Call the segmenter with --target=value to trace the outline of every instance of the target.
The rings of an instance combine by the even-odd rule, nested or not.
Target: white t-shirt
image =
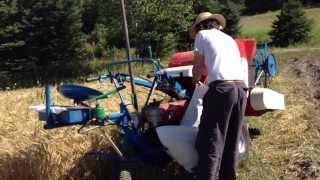
[[[234,39],[228,35],[216,29],[211,29],[209,30],[202,30],[197,33],[195,41],[195,52],[201,54],[199,55],[204,55],[205,59],[205,63],[207,68],[208,74],[208,84],[216,80],[245,80],[245,72],[240,55],[238,47]]]

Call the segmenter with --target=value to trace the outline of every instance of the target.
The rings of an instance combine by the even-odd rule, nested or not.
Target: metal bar
[[[254,84],[256,86],[258,83],[261,77],[264,73],[264,71],[262,69],[260,73],[259,73],[257,78]]]
[[[45,127],[48,128],[52,127],[53,125],[53,123],[51,115],[51,89],[49,84],[47,82],[45,85],[45,95],[46,111],[46,123]]]
[[[116,78],[112,78],[113,83],[116,88],[119,88],[120,86],[118,80]],[[125,104],[125,102],[124,98],[121,93],[120,91],[117,91],[118,94],[120,99],[121,103]]]
[[[157,76],[155,76],[153,81],[152,84],[151,88],[147,97],[147,99],[145,103],[145,105],[146,107],[149,103],[150,98],[155,90],[157,86],[157,80],[158,80]]]
[[[123,158],[124,160],[124,156],[123,154],[114,142],[107,132],[104,132],[100,127],[100,130],[102,134],[106,139],[107,137],[107,139],[111,144],[113,148],[122,160]]]
[[[136,95],[134,85],[132,74],[131,62],[130,51],[130,45],[128,29],[126,16],[125,5],[124,0],[121,0],[121,5],[123,20],[123,25],[125,34],[126,42],[127,53],[128,63],[128,67],[129,73],[131,77],[130,81],[132,92],[133,101],[135,110],[138,110],[137,96]]]
[[[135,62],[142,63],[148,63],[152,64],[155,70],[155,71],[159,71],[161,67],[160,67],[159,63],[155,60],[149,58],[145,58],[143,59],[131,59],[130,63],[131,61],[131,63]],[[108,72],[111,72],[112,71],[112,67],[118,65],[124,64],[127,63],[127,59],[126,61],[120,61],[112,62],[107,64],[107,68]]]
[[[152,50],[151,46],[148,46],[148,52],[149,58],[153,59],[152,58]]]

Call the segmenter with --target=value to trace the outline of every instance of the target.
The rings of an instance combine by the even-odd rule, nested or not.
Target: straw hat
[[[226,21],[223,15],[219,14],[213,14],[209,12],[204,12],[200,13],[197,17],[196,20],[192,26],[190,30],[190,34],[191,38],[195,38],[197,32],[196,27],[197,25],[203,21],[210,19],[216,20],[219,24],[220,25],[222,26],[222,30],[226,25]]]

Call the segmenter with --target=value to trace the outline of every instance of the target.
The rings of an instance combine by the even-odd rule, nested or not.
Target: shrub
[[[312,27],[312,20],[307,18],[303,9],[301,2],[296,0],[289,0],[288,3],[285,3],[282,8],[280,13],[277,18],[273,23],[271,32],[269,33],[271,37],[273,45],[278,46],[284,47],[301,42],[309,40]]]

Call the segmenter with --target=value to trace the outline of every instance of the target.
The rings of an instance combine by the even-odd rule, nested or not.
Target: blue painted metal
[[[147,88],[151,88],[152,86],[152,81],[147,80],[143,79],[134,79],[134,84],[139,85],[137,86],[142,86]]]
[[[131,146],[136,152],[135,156],[127,157],[129,159],[133,160],[137,160],[158,166],[171,160],[170,159],[167,154],[165,148],[154,147],[147,143],[143,137],[135,130],[128,127],[125,127],[121,130],[123,130],[123,149],[125,150],[129,150]]]
[[[267,43],[263,43],[258,45],[257,46],[256,54],[254,58],[253,63],[255,66],[255,80],[257,79],[260,71],[265,71],[265,74],[266,72],[268,76],[275,76],[277,72],[276,58],[275,57],[273,54],[269,54],[268,51],[268,47]]]
[[[96,96],[102,95],[102,92],[96,90],[91,88],[78,85],[69,84],[66,84],[58,86],[58,92],[65,97],[75,100],[77,102],[88,100],[93,97]]]
[[[159,81],[157,89],[161,90],[161,88],[166,86],[166,83],[164,82],[168,82],[170,87],[168,88],[170,89],[176,93],[179,97],[180,98],[185,99],[183,98],[187,98],[187,90],[177,81],[172,77],[167,74],[168,73],[164,73],[166,72],[162,73]]]
[[[277,66],[275,58],[273,54],[271,54],[267,56],[266,61],[266,65],[267,71],[270,76],[275,76],[277,72]]]
[[[68,125],[79,124],[83,124],[90,120],[90,109],[88,108],[82,108],[72,107],[68,107],[67,110],[62,112],[58,114],[56,119],[59,124],[62,125]]]
[[[46,123],[45,128],[49,128],[53,126],[54,124],[51,114],[51,89],[49,84],[45,84],[45,95],[46,111]]]
[[[108,120],[114,123],[120,124],[124,119],[126,115],[126,113],[121,112],[119,113],[111,113],[107,115]]]
[[[134,150],[135,149],[139,152],[144,153],[142,154],[147,154],[150,156],[154,155],[155,151],[149,144],[148,145],[136,131],[128,127],[123,127],[122,129],[124,133],[124,139],[125,141],[123,145],[124,147],[122,148],[127,149],[129,149],[129,146],[132,145],[134,146]],[[146,158],[145,160],[147,160]]]
[[[186,89],[182,87],[180,83],[175,80],[175,79],[170,77],[170,79],[169,77],[171,83],[175,90],[181,98],[186,98]]]
[[[268,46],[267,43],[263,43],[258,45],[257,46],[256,54],[254,60],[254,61],[256,68],[262,68],[261,65],[263,65],[266,59],[268,54],[267,50]]]
[[[130,125],[132,120],[126,104],[119,91],[117,91],[120,97],[120,111],[116,113],[109,113],[106,118],[102,120],[103,122],[107,120],[115,123],[119,126],[121,134],[123,137],[122,142],[123,150],[127,150],[132,147],[136,150],[137,154],[128,158],[137,160],[150,163],[157,164],[167,155],[163,149],[157,149],[146,142],[141,134],[142,131]],[[133,79],[134,84],[148,88],[150,88],[150,92],[147,99],[150,99],[151,91],[159,86],[164,86],[169,83],[169,88],[171,89],[181,96],[186,97],[185,92],[187,91],[176,80],[165,73],[160,73],[160,62],[155,60],[145,59],[132,61],[135,62],[152,63],[154,68],[153,72],[155,77],[153,81],[151,81],[144,79]],[[64,96],[79,102],[89,100],[93,97],[97,97],[103,95],[103,93],[94,89],[82,86],[68,84],[70,85],[63,85],[58,87],[58,91]],[[71,108],[64,112],[58,115],[55,124],[60,126],[76,124],[85,124],[91,117],[91,108],[85,109],[77,109],[75,106],[74,109]],[[130,80],[130,76],[123,74],[114,74],[111,70],[112,66],[122,64],[127,64],[127,60],[123,62],[118,62],[112,63],[107,66],[108,70],[108,73],[95,79],[101,81],[110,78],[117,89],[122,82]],[[104,126],[104,122],[98,125]],[[50,99],[48,103],[50,106]]]
[[[156,72],[160,71],[161,65],[159,60],[157,59],[141,58],[139,59],[135,59],[131,60],[131,63],[135,63],[133,62],[140,63],[145,63],[152,64],[153,66],[154,72]],[[119,65],[123,65],[127,64],[127,61],[125,61],[121,60],[123,61],[118,61],[112,62],[107,64],[107,71],[109,72],[113,72],[113,67]]]
[[[121,124],[120,122],[121,127],[128,127],[129,125],[129,121],[131,120],[131,116],[130,115],[127,107],[125,103],[123,102],[121,102],[120,105],[120,112],[124,113],[124,119],[123,117]]]
[[[259,58],[254,58],[253,61],[254,67],[255,65],[254,76],[255,81],[258,77],[259,73],[259,71],[263,70],[262,69],[262,62],[257,59]]]

